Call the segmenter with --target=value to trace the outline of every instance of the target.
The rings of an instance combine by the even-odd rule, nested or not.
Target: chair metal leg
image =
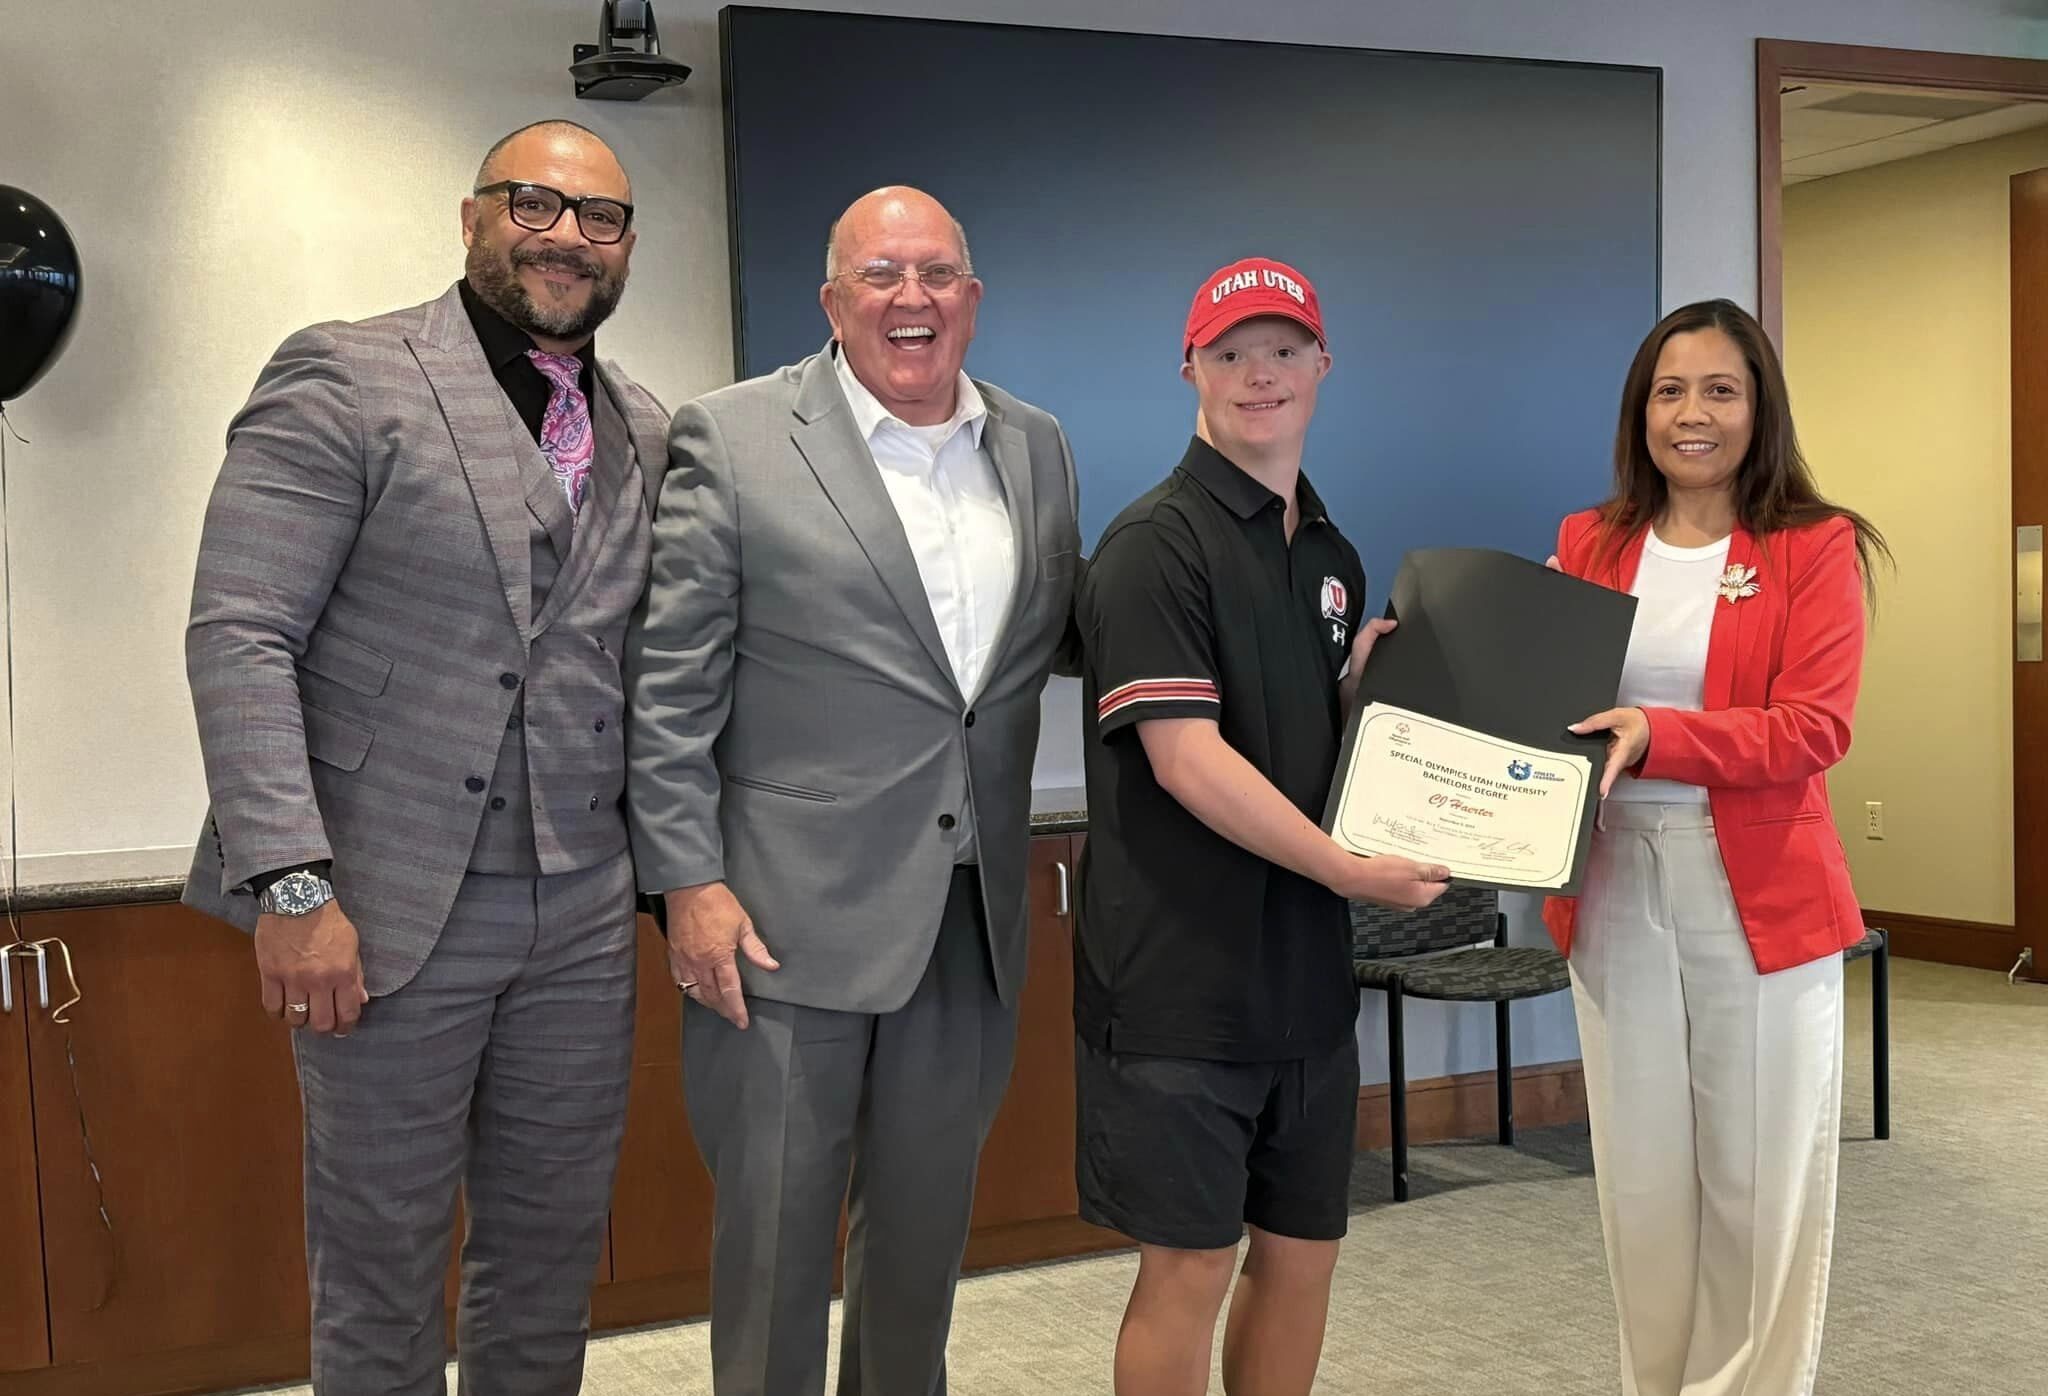
[[[1510,1003],[1505,1000],[1495,1003],[1497,1115],[1499,1144],[1511,1147],[1515,1143],[1513,1094],[1513,1070],[1511,1034]]]
[[[1872,955],[1872,987],[1874,1138],[1881,1140],[1891,1138],[1889,1074],[1889,951],[1887,938]]]
[[[1404,1202],[1409,1198],[1407,1117],[1405,1095],[1405,1066],[1403,1012],[1403,995],[1397,982],[1387,991],[1389,1044],[1389,1104],[1394,1200]]]

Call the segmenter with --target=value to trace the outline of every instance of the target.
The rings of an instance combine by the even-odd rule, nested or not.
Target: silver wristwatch
[[[299,870],[288,873],[272,882],[258,897],[258,906],[263,913],[296,917],[308,914],[335,898],[335,890],[330,882],[311,871]]]

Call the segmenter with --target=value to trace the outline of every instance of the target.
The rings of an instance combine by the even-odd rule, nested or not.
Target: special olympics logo
[[[1526,761],[1512,760],[1506,769],[1510,777],[1517,782],[1526,781],[1531,777],[1533,767]]]

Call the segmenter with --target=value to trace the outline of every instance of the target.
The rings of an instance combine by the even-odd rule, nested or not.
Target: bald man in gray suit
[[[273,356],[236,421],[205,519],[186,652],[211,804],[185,900],[252,932],[264,1008],[291,1028],[302,1092],[313,1383],[320,1396],[388,1396],[444,1391],[443,1286],[459,1188],[467,1200],[459,1340],[463,1390],[499,1396],[567,1396],[580,1386],[591,1292],[625,1116],[635,988],[633,889],[622,796],[623,633],[647,577],[652,500],[665,462],[665,411],[614,365],[598,361],[591,338],[622,292],[632,243],[630,187],[612,152],[582,127],[555,121],[514,133],[490,152],[462,209],[466,277],[437,300],[355,324],[321,324],[293,335]]]
[[[815,1396],[823,1390],[837,1217],[851,1182],[840,1393],[888,1396],[943,1394],[951,1303],[969,1225],[978,1153],[1008,1083],[1025,958],[1029,791],[1043,684],[1068,627],[1079,551],[1072,455],[1053,417],[961,371],[981,293],[959,225],[927,194],[896,187],[863,197],[835,225],[821,298],[834,341],[803,362],[689,403],[673,419],[647,610],[630,643],[629,812],[642,889],[665,894],[671,966],[684,993],[684,1079],[692,1128],[716,1182],[712,1346],[718,1396]]]

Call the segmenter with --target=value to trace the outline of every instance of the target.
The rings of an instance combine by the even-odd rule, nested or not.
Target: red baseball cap
[[[1193,347],[1206,347],[1235,325],[1257,316],[1278,315],[1305,326],[1326,349],[1327,345],[1316,291],[1303,275],[1289,265],[1267,258],[1247,258],[1223,267],[1206,279],[1194,298],[1185,327],[1184,358]]]

